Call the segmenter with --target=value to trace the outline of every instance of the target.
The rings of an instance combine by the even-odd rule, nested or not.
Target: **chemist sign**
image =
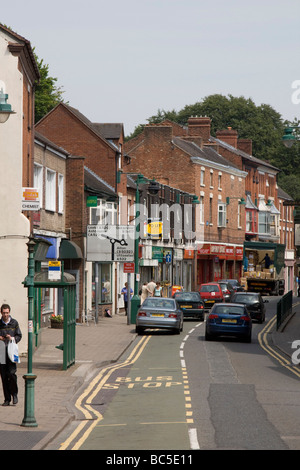
[[[107,261],[130,262],[134,262],[134,247],[135,227],[128,225],[107,225],[98,224],[96,225],[87,225],[87,261]]]
[[[26,187],[22,189],[22,211],[38,211],[40,208],[40,206],[39,189],[35,188],[30,188]]]

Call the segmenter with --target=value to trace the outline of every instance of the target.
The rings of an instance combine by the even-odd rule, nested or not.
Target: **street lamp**
[[[135,234],[134,257],[134,263],[135,267],[134,272],[134,294],[131,300],[131,311],[130,320],[132,324],[136,322],[136,317],[137,313],[140,303],[140,298],[138,294],[138,286],[139,282],[138,278],[139,270],[139,258],[138,253],[139,249],[140,229],[140,220],[139,222],[140,213],[139,206],[140,202],[140,198],[139,185],[149,183],[148,192],[152,195],[156,195],[161,187],[158,182],[154,180],[150,180],[142,175],[143,174],[138,174],[136,180],[136,195],[135,202],[136,200],[135,229]]]
[[[10,116],[11,114],[15,114],[15,112],[11,110],[11,105],[7,103],[8,95],[3,92],[3,88],[1,88],[0,91],[0,122],[1,124],[6,122]]]
[[[284,129],[284,134],[282,138],[282,141],[284,145],[288,148],[291,148],[292,146],[297,140],[294,134],[293,133],[294,129],[300,129],[300,127],[295,126],[291,126]]]

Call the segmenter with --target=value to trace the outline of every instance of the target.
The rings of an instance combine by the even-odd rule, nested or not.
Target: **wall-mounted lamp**
[[[282,141],[284,145],[288,148],[291,148],[292,146],[297,140],[293,132],[294,129],[299,129],[299,127],[295,127],[291,126],[284,129],[284,134],[282,138]]]
[[[238,203],[241,205],[246,205],[246,202],[244,198],[243,197],[239,198],[241,197],[226,197],[226,204],[228,205],[230,203],[230,199],[238,199],[239,201]]]
[[[11,110],[11,105],[7,103],[8,95],[3,92],[3,88],[1,88],[0,91],[0,123],[5,123],[8,119],[11,114],[15,114],[15,112]]]

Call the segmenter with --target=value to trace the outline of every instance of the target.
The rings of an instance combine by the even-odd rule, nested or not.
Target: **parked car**
[[[199,293],[197,292],[176,292],[174,297],[183,313],[183,317],[186,318],[190,317],[197,318],[204,320],[204,303]]]
[[[235,291],[232,286],[228,281],[219,281],[218,283],[220,284],[223,294],[225,302],[230,302],[230,301],[232,294],[234,294]]]
[[[250,314],[252,319],[256,320],[260,323],[263,323],[265,320],[265,315],[266,311],[265,304],[269,300],[263,300],[260,293],[250,292],[236,292],[232,297],[231,302],[235,303],[236,302],[245,304]]]
[[[205,308],[210,308],[217,302],[223,302],[224,298],[222,290],[220,284],[216,282],[209,282],[211,283],[207,283],[201,284],[199,291],[201,297],[204,303]]]
[[[247,308],[244,304],[230,303],[225,303],[214,305],[206,320],[205,340],[210,340],[217,336],[235,336],[243,338],[247,342],[251,342],[252,334],[252,320]]]
[[[159,297],[147,297],[138,310],[136,320],[136,331],[139,335],[146,329],[151,328],[166,329],[170,329],[179,334],[183,328],[183,313],[175,299]]]
[[[244,289],[242,285],[235,279],[223,279],[218,282],[229,282],[235,291],[244,291]]]

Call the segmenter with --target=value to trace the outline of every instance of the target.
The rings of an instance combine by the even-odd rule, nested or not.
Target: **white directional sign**
[[[87,225],[87,261],[109,261],[130,262],[134,261],[134,246],[135,228],[134,226],[120,225],[104,225],[99,224],[95,225]]]

